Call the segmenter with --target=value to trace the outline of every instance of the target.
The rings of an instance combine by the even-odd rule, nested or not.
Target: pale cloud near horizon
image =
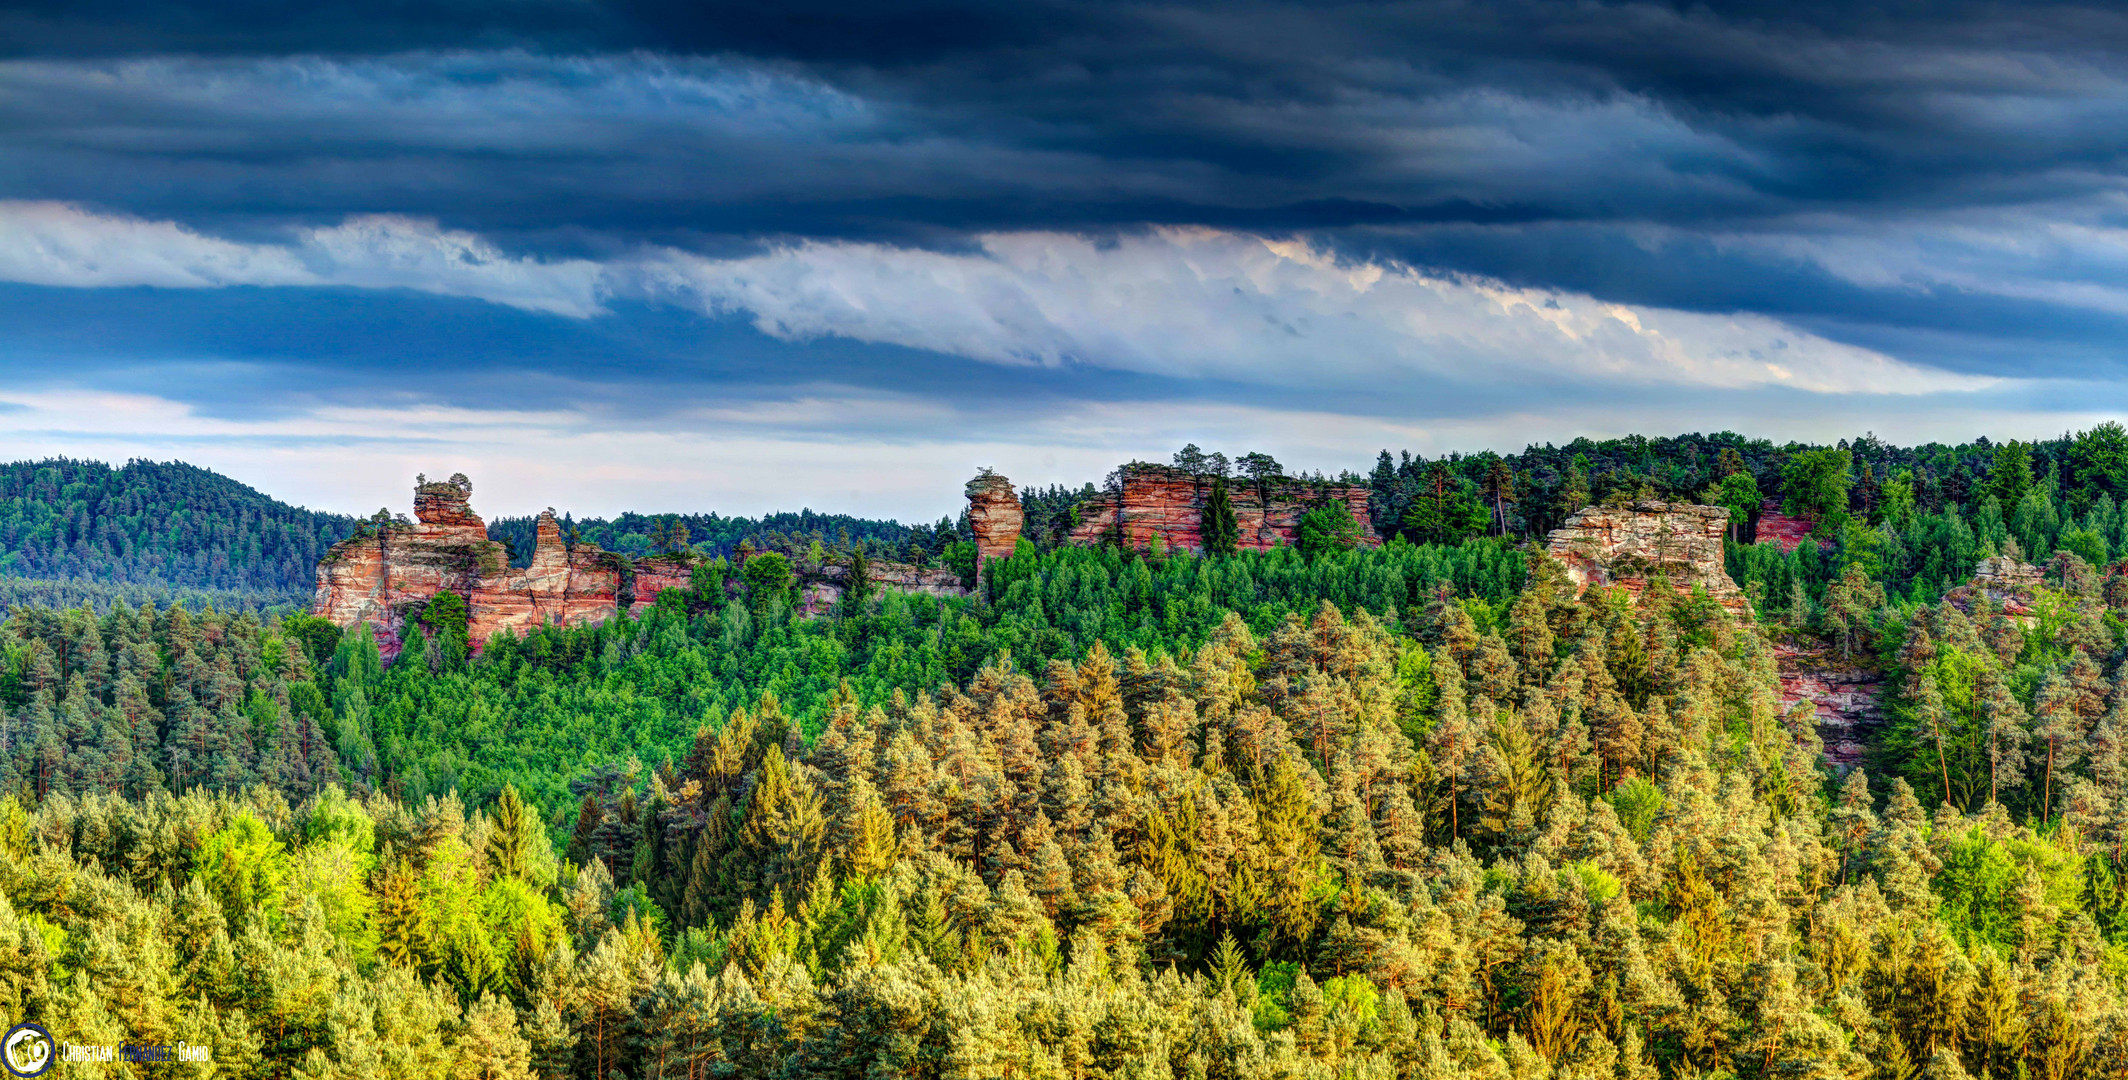
[[[1304,243],[1203,228],[1160,228],[1104,238],[1042,232],[981,235],[978,250],[936,251],[871,243],[810,241],[723,260],[652,246],[606,262],[511,255],[477,235],[403,217],[374,214],[297,232],[285,243],[240,243],[165,222],[97,213],[65,203],[0,201],[0,280],[65,287],[211,288],[224,286],[402,288],[579,319],[601,316],[614,296],[660,299],[747,318],[764,334],[791,341],[830,337],[924,349],[986,363],[1094,367],[1172,377],[1364,392],[1399,380],[1616,383],[1728,389],[1782,387],[1823,394],[1921,394],[1982,389],[2002,381],[1927,369],[1752,314],[1717,315],[1605,302],[1589,296],[1337,257]]]
[[[1004,371],[1096,369],[1165,380],[1155,400],[1060,396],[997,413],[994,401],[901,386],[885,371],[871,387],[794,377],[724,396],[713,382],[673,387],[650,409],[633,400],[642,393],[594,394],[569,371],[506,403],[444,380],[385,380],[338,401],[292,387],[256,414],[171,400],[110,373],[70,385],[64,371],[0,388],[0,457],[176,458],[221,471],[288,501],[351,514],[405,507],[413,474],[468,473],[483,514],[709,511],[749,515],[800,507],[914,521],[958,512],[961,482],[985,465],[1028,485],[1083,484],[1130,458],[1161,460],[1183,443],[1272,453],[1293,470],[1366,469],[1377,451],[1517,450],[1531,442],[1732,429],[1757,437],[1828,440],[1869,430],[1894,441],[2046,436],[2099,420],[2097,387],[1955,375],[1814,335],[1765,316],[1686,312],[1335,256],[1305,243],[1224,230],[1156,228],[1099,239],[1044,231],[980,236],[973,247],[941,251],[846,241],[792,243],[722,260],[651,246],[596,261],[517,255],[475,234],[405,217],[371,216],[244,241],[58,203],[0,202],[0,279],[59,287],[403,289],[474,300],[581,323],[626,299],[737,317],[785,342],[830,338],[928,351]],[[1242,397],[1176,397],[1174,387],[1249,387]],[[1417,391],[1419,414],[1400,415],[1377,399]],[[238,377],[266,366],[221,360]]]
[[[464,472],[475,481],[474,507],[488,518],[533,514],[546,505],[585,516],[686,511],[749,515],[804,508],[916,522],[959,513],[962,483],[979,467],[992,466],[1022,485],[1096,483],[1114,464],[1133,459],[1162,460],[1186,440],[1229,452],[1264,449],[1295,470],[1365,469],[1378,449],[1516,451],[1529,441],[1745,428],[1753,436],[1827,440],[1869,428],[1895,442],[1962,441],[1983,430],[1994,437],[2042,437],[2107,418],[2107,414],[1991,409],[1973,401],[1902,413],[1877,413],[1861,403],[1752,424],[1743,409],[1666,404],[1626,416],[1597,407],[1571,405],[1420,422],[1393,422],[1312,411],[1175,402],[1079,403],[1002,434],[953,439],[953,417],[927,413],[890,443],[791,436],[780,408],[721,410],[694,427],[644,428],[585,411],[476,409],[458,407],[328,408],[269,418],[211,416],[157,396],[93,390],[0,391],[0,457],[177,458],[224,473],[285,501],[351,514],[407,509],[413,476]],[[787,408],[845,416],[881,406],[880,398],[807,398]]]

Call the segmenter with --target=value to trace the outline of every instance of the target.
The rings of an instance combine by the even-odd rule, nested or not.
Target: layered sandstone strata
[[[1211,479],[1157,464],[1133,463],[1120,469],[1120,490],[1099,495],[1079,504],[1079,523],[1068,536],[1073,543],[1094,544],[1114,540],[1129,548],[1148,547],[1156,538],[1171,549],[1201,550],[1203,511],[1212,489]],[[1263,491],[1247,480],[1229,481],[1229,496],[1237,527],[1239,549],[1260,550],[1297,542],[1301,516],[1324,501],[1342,501],[1360,525],[1362,544],[1377,545],[1368,506],[1369,488],[1355,485],[1311,485],[1284,478],[1270,482]]]
[[[398,655],[408,634],[406,623],[440,592],[454,592],[467,601],[469,639],[477,649],[504,629],[520,633],[537,626],[603,622],[625,607],[638,614],[667,589],[691,589],[694,558],[686,554],[653,556],[632,562],[591,545],[568,543],[551,508],[538,517],[535,549],[528,567],[510,568],[504,546],[487,538],[485,522],[469,508],[471,485],[461,474],[444,483],[422,482],[415,491],[415,521],[380,519],[363,533],[334,546],[319,562],[313,612],[347,628],[367,623],[387,661]],[[869,571],[876,586],[943,595],[966,595],[957,572],[875,562]],[[842,593],[846,567],[827,567],[807,576],[804,604],[830,607]],[[1013,540],[1017,538],[1018,505],[1012,500]]]
[[[468,502],[471,491],[470,481],[460,472],[444,482],[430,482],[418,476],[414,502],[416,519],[439,535],[449,534],[471,542],[485,541],[486,537],[485,525],[481,518],[470,510]]]
[[[967,484],[965,491],[969,502],[968,517],[981,560],[1004,559],[1012,555],[1024,525],[1024,514],[1012,484],[1007,478],[986,469]]]
[[[874,587],[944,597],[968,596],[957,571],[944,568],[921,568],[909,564],[889,562],[870,562],[867,567],[867,574]],[[847,591],[849,568],[840,564],[821,567],[817,574],[807,575],[800,596],[800,612],[807,615],[818,615],[830,612]]]
[[[1883,676],[1877,671],[1840,664],[1827,650],[1806,650],[1785,642],[1775,646],[1783,713],[1799,704],[1807,704],[1815,716],[1825,760],[1842,772],[1861,764],[1875,729],[1887,719],[1880,700],[1884,687]]]
[[[667,589],[685,589],[692,588],[693,557],[685,555],[658,555],[636,561],[632,568],[630,595],[632,599],[631,611],[638,613],[655,602],[659,593]]]
[[[2012,618],[2026,618],[2032,615],[2032,605],[2043,582],[2043,571],[2040,567],[1998,554],[1980,560],[1970,581],[1946,593],[1946,599],[1970,614],[1984,601],[1998,605]]]
[[[416,521],[377,521],[369,531],[335,545],[319,562],[313,612],[347,628],[367,622],[387,660],[401,651],[406,619],[442,591],[456,592],[467,600],[469,638],[477,646],[502,629],[605,620],[618,610],[625,582],[620,560],[596,548],[567,545],[550,509],[539,517],[536,549],[528,568],[511,569],[504,546],[487,538],[485,524],[469,507],[470,483],[458,475],[444,484],[423,483],[415,492]]]
[[[1591,506],[1578,511],[1548,535],[1547,551],[1563,563],[1576,586],[1620,585],[1637,594],[1658,576],[1683,594],[1698,586],[1732,612],[1742,617],[1750,614],[1748,602],[1726,571],[1724,544],[1729,512],[1725,507],[1646,500],[1625,507]]]
[[[505,628],[522,632],[529,627],[603,621],[618,611],[625,584],[620,560],[596,547],[566,544],[551,509],[539,516],[535,551],[530,565],[520,571],[505,566],[498,572],[483,575],[468,594],[470,638],[478,645]]]

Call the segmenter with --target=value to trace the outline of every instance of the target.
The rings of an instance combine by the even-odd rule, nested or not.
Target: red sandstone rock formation
[[[677,588],[686,589],[692,586],[693,559],[683,554],[653,556],[637,561],[634,566],[631,612],[639,614],[655,602],[658,594],[667,589]]]
[[[1724,544],[1729,514],[1725,507],[1647,500],[1625,507],[1589,506],[1575,513],[1547,537],[1547,552],[1565,564],[1569,577],[1578,586],[1617,584],[1637,594],[1659,573],[1682,594],[1698,585],[1738,617],[1751,617],[1750,604],[1726,572]]]
[[[1814,709],[1828,762],[1844,770],[1862,762],[1871,731],[1886,720],[1880,701],[1884,679],[1879,671],[1843,664],[1823,648],[1804,649],[1785,643],[1775,645],[1784,710],[1805,701]],[[1986,603],[2000,605],[2006,615],[2021,622],[2031,622],[2031,606],[2043,581],[2042,568],[2004,556],[1992,556],[1980,561],[1971,580],[1947,592],[1946,600],[1970,614]]]
[[[1135,462],[1121,469],[1122,491],[1102,494],[1079,504],[1080,523],[1068,536],[1073,543],[1096,544],[1113,539],[1130,548],[1148,547],[1156,537],[1171,549],[1202,550],[1202,510],[1211,490],[1211,481],[1167,466]],[[1229,495],[1236,519],[1239,549],[1267,549],[1297,541],[1300,517],[1326,499],[1343,501],[1360,526],[1363,545],[1378,545],[1368,506],[1369,488],[1353,485],[1326,485],[1318,488],[1285,478],[1270,485],[1268,510],[1254,483],[1230,482]]]
[[[1979,560],[1972,579],[1946,593],[1945,599],[1970,615],[1986,601],[1999,605],[2012,618],[2027,619],[2032,618],[2032,605],[2043,582],[2044,572],[2040,567],[1998,554]]]
[[[1722,507],[1648,501],[1625,508],[1589,507],[1575,514],[1548,538],[1548,551],[1565,564],[1570,579],[1580,586],[1614,584],[1639,594],[1658,571],[1682,593],[1698,584],[1740,618],[1751,618],[1750,604],[1726,573],[1723,542],[1729,512]],[[1822,650],[1808,651],[1784,643],[1775,646],[1783,712],[1804,704],[1814,713],[1827,762],[1843,770],[1861,763],[1871,730],[1882,723],[1882,676],[1874,671],[1842,665]],[[1795,541],[1808,539],[1809,524],[1802,523]],[[1762,518],[1761,539],[1775,539],[1765,532]]]
[[[349,629],[367,622],[387,662],[402,651],[406,620],[440,592],[456,592],[468,601],[468,635],[476,650],[503,630],[521,632],[540,625],[569,625],[611,619],[624,605],[638,614],[667,589],[691,587],[693,561],[686,555],[648,557],[630,566],[623,558],[593,546],[567,544],[551,509],[539,515],[535,552],[527,568],[510,568],[503,545],[487,538],[484,521],[469,508],[470,482],[460,475],[445,483],[420,483],[415,494],[416,521],[378,521],[371,530],[334,546],[319,562],[313,612]],[[926,570],[895,563],[873,563],[870,573],[878,586],[947,595],[965,595],[957,574],[949,570]],[[842,567],[829,567],[819,585],[827,590],[825,607],[841,594]],[[1020,512],[1005,483],[1015,541]]]
[[[1807,518],[1789,516],[1780,511],[1780,501],[1768,498],[1762,502],[1756,530],[1756,542],[1777,542],[1783,554],[1787,554],[1809,539],[1814,528],[1814,522]]]
[[[1883,690],[1883,676],[1875,671],[1840,665],[1825,651],[1805,651],[1789,644],[1775,645],[1784,714],[1799,703],[1807,703],[1815,715],[1827,762],[1844,771],[1862,763],[1871,731],[1882,724],[1885,718],[1879,700]]]
[[[476,648],[502,629],[603,620],[615,614],[624,581],[619,560],[596,548],[566,546],[550,510],[540,516],[536,549],[530,566],[520,570],[509,567],[503,545],[487,538],[484,522],[468,506],[471,484],[459,475],[448,484],[423,483],[416,491],[416,523],[385,522],[332,548],[320,561],[313,612],[347,628],[367,622],[387,660],[401,651],[405,619],[440,591],[456,592],[468,600],[468,635]]]
[[[486,537],[484,522],[469,509],[468,501],[472,487],[469,479],[460,472],[444,482],[428,482],[425,477],[418,477],[414,503],[416,519],[423,524],[446,530],[470,542],[485,541]]]
[[[550,509],[539,518],[535,551],[530,565],[519,571],[505,566],[498,572],[485,573],[469,592],[469,636],[477,646],[502,629],[521,631],[540,625],[566,625],[607,620],[617,611],[624,583],[620,560],[599,549],[586,545],[568,546]]]
[[[1007,478],[986,469],[966,485],[970,526],[974,533],[980,560],[1009,558],[1013,553],[1024,524],[1024,515],[1013,486]]]
[[[867,573],[874,587],[945,597],[968,596],[957,571],[944,568],[921,568],[908,564],[876,561],[868,563]],[[846,591],[849,571],[847,566],[831,565],[820,568],[817,577],[809,575],[801,591],[798,610],[805,615],[818,615],[830,612]]]

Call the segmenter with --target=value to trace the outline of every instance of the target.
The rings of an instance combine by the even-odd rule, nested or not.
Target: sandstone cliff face
[[[1776,644],[1775,651],[1781,689],[1781,703],[1784,713],[1799,703],[1807,703],[1815,714],[1826,761],[1843,773],[1862,763],[1872,732],[1886,720],[1880,701],[1884,686],[1881,673],[1840,664],[1836,658],[1822,650],[1804,650],[1788,644]]]
[[[2029,618],[2032,613],[2032,604],[2043,582],[2043,570],[2035,565],[1999,555],[1981,559],[1971,580],[1947,593],[1945,598],[1970,615],[1984,601],[2000,605],[2012,618]]]
[[[618,611],[623,583],[619,560],[592,546],[567,547],[551,510],[543,512],[538,522],[535,552],[530,565],[522,570],[507,568],[482,576],[468,592],[470,638],[477,646],[506,627],[521,633],[532,626],[604,621]]]
[[[921,568],[908,564],[888,562],[870,562],[867,571],[874,587],[945,597],[967,596],[969,591],[962,586],[958,571],[942,568]],[[846,592],[849,571],[846,566],[832,565],[820,568],[817,576],[809,576],[802,589],[799,603],[801,615],[818,615],[830,612]]]
[[[1658,572],[1681,593],[1688,593],[1696,584],[1735,615],[1750,617],[1749,603],[1726,572],[1723,542],[1728,520],[1727,508],[1650,500],[1619,508],[1595,505],[1580,510],[1547,537],[1547,551],[1563,563],[1576,586],[1621,585],[1637,595]]]
[[[1659,571],[1681,594],[1698,585],[1740,619],[1753,618],[1749,603],[1726,572],[1723,543],[1729,515],[1725,507],[1646,501],[1623,508],[1591,506],[1575,514],[1548,538],[1547,551],[1565,565],[1569,578],[1579,586],[1619,585],[1638,595]],[[1861,763],[1871,734],[1883,722],[1881,674],[1842,664],[1824,652],[1783,643],[1774,645],[1784,712],[1804,703],[1815,715],[1827,762],[1843,771]],[[1800,529],[1799,540],[1807,539],[1808,523]]]
[[[1784,554],[1788,554],[1801,544],[1809,540],[1814,524],[1810,519],[1790,516],[1781,511],[1779,500],[1768,498],[1762,502],[1756,530],[1756,542],[1775,542]]]
[[[986,470],[967,484],[966,495],[969,501],[968,515],[981,561],[1010,558],[1024,526],[1024,514],[1013,486],[1007,478]]]
[[[684,589],[691,588],[693,563],[685,557],[653,556],[636,562],[633,569],[631,597],[631,611],[638,614],[655,602],[658,594],[666,589],[677,588]]]
[[[1209,481],[1164,465],[1136,464],[1123,467],[1121,493],[1105,493],[1079,504],[1080,522],[1069,535],[1073,543],[1098,544],[1115,538],[1128,548],[1147,547],[1156,537],[1171,549],[1202,550],[1202,514],[1212,486]],[[1268,506],[1253,483],[1230,481],[1229,494],[1237,525],[1239,549],[1262,550],[1297,542],[1301,517],[1323,499],[1343,501],[1360,526],[1363,545],[1378,545],[1368,509],[1369,490],[1363,486],[1330,485],[1315,490],[1290,481],[1270,486]]]
[[[1881,702],[1885,683],[1881,672],[1840,662],[1829,650],[1782,643],[1775,646],[1784,709],[1805,701],[1814,709],[1828,762],[1843,771],[1862,763],[1869,742],[1887,717]],[[2003,556],[1994,556],[1980,561],[1971,580],[1947,592],[1946,599],[1969,614],[1985,601],[1999,604],[2010,618],[2030,622],[2031,603],[2042,583],[2042,568]]]
[[[371,534],[349,538],[328,551],[318,566],[313,612],[347,628],[368,622],[387,661],[400,652],[406,618],[439,592],[456,592],[468,600],[468,637],[477,647],[501,629],[604,620],[617,612],[624,579],[617,559],[592,547],[567,548],[550,510],[538,522],[537,546],[530,567],[511,569],[502,544],[487,539],[484,522],[468,507],[471,485],[461,476],[446,484],[423,484],[416,492],[416,522],[382,524]]]
[[[319,562],[313,612],[347,629],[367,622],[387,662],[402,651],[408,618],[441,591],[455,592],[468,601],[468,636],[476,650],[504,629],[521,633],[538,626],[603,622],[624,608],[639,614],[667,589],[692,588],[692,560],[684,556],[653,556],[633,563],[591,545],[568,545],[551,509],[539,515],[534,554],[527,568],[510,568],[504,546],[487,538],[485,522],[469,508],[471,483],[458,475],[445,484],[422,483],[415,492],[415,521],[388,522],[333,547]],[[945,595],[966,595],[957,572],[875,562],[870,571],[876,586]],[[809,613],[830,608],[842,592],[846,567],[826,567],[802,583],[801,606]],[[1005,483],[1015,541],[1019,508]]]
[[[470,596],[484,576],[508,569],[503,547],[487,539],[484,527],[467,506],[470,484],[455,476],[450,483],[422,483],[416,490],[416,521],[380,523],[370,535],[357,535],[334,546],[320,561],[313,611],[343,626],[369,622],[387,659],[400,651],[400,631],[408,611],[419,607],[438,592],[447,590]]]

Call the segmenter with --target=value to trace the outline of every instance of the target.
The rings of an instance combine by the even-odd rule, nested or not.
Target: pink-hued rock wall
[[[1547,537],[1547,551],[1566,566],[1568,577],[1578,586],[1619,585],[1637,594],[1659,573],[1682,594],[1698,586],[1738,617],[1751,617],[1749,602],[1726,572],[1724,540],[1729,514],[1725,507],[1648,500],[1624,507],[1590,506],[1575,513]]]
[[[1779,500],[1769,498],[1762,502],[1756,530],[1756,542],[1773,542],[1779,545],[1783,554],[1788,554],[1810,538],[1814,523],[1808,518],[1788,516],[1781,511]]]
[[[1156,537],[1171,549],[1202,550],[1201,529],[1204,507],[1213,487],[1211,480],[1162,465],[1136,463],[1123,467],[1121,493],[1104,493],[1079,504],[1080,521],[1068,537],[1073,543],[1096,544],[1117,538],[1127,549],[1148,547]],[[1237,526],[1239,550],[1262,550],[1297,542],[1301,516],[1324,500],[1342,501],[1360,525],[1362,544],[1378,545],[1368,504],[1370,489],[1357,485],[1327,485],[1316,487],[1289,480],[1274,481],[1268,489],[1268,505],[1255,484],[1244,480],[1229,480],[1229,495]]]
[[[1005,559],[1012,555],[1024,525],[1024,513],[1011,482],[1005,477],[986,470],[967,483],[965,491],[969,503],[968,516],[971,529],[974,533],[980,560]]]
[[[538,625],[603,621],[617,612],[624,581],[619,559],[594,547],[568,547],[550,510],[542,514],[537,525],[537,546],[529,567],[510,568],[504,546],[487,538],[484,522],[468,507],[471,485],[461,476],[446,484],[422,484],[415,493],[416,521],[387,523],[332,547],[319,563],[312,612],[347,628],[367,622],[388,661],[402,649],[406,618],[442,591],[456,592],[468,601],[468,637],[477,648],[503,629],[521,630]],[[653,590],[670,584],[652,577]]]
[[[503,545],[487,538],[485,522],[469,507],[471,483],[459,475],[445,483],[421,483],[415,494],[415,521],[384,522],[333,547],[319,562],[312,612],[346,628],[368,623],[387,662],[404,648],[407,621],[440,592],[454,592],[467,599],[469,639],[476,649],[504,630],[520,633],[537,626],[604,622],[625,606],[638,615],[665,590],[692,588],[693,559],[685,554],[652,556],[632,563],[592,545],[568,545],[551,509],[542,513],[537,523],[535,551],[528,567],[511,568]],[[871,564],[870,575],[878,587],[945,595],[966,595],[957,573],[884,562]],[[841,593],[847,568],[832,565],[808,572],[800,593],[804,613],[827,609]],[[1011,501],[1012,530],[1016,541],[1019,507]]]
[[[1784,713],[1799,703],[1808,702],[1815,713],[1826,761],[1844,771],[1862,763],[1870,736],[1885,718],[1880,699],[1884,689],[1882,675],[1876,672],[1844,665],[1819,651],[1807,651],[1788,644],[1775,645]]]

